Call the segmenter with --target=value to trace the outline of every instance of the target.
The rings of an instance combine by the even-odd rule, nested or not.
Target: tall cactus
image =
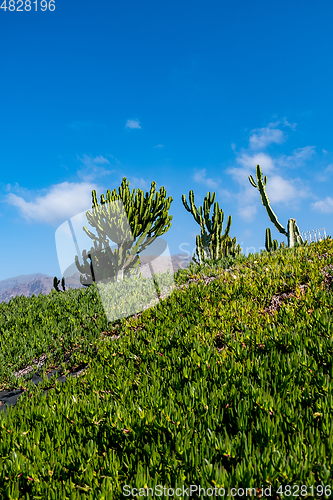
[[[114,189],[112,193],[108,189],[106,201],[102,193],[100,201],[101,207],[98,203],[95,190],[92,191],[93,204],[92,209],[93,213],[86,211],[86,216],[90,225],[96,229],[98,237],[92,233],[84,225],[83,230],[93,240],[94,245],[89,252],[83,251],[83,265],[79,264],[78,256],[75,256],[75,262],[79,271],[87,275],[87,279],[80,277],[81,284],[88,287],[93,281],[108,279],[120,281],[137,269],[140,263],[139,254],[158,237],[166,233],[171,226],[172,216],[169,216],[168,211],[173,200],[171,196],[166,200],[166,190],[162,186],[154,199],[156,182],[152,181],[150,193],[145,194],[139,188],[134,201],[135,188],[130,195],[129,187],[129,181],[124,177],[118,191]],[[118,247],[112,252],[107,238],[115,242]],[[114,202],[121,199],[123,205]],[[90,257],[91,263],[86,260]],[[121,210],[124,206],[125,213]],[[133,241],[138,237],[137,242]],[[94,260],[92,265],[92,255]]]
[[[267,228],[266,231],[265,245],[267,252],[269,252],[276,251],[278,248],[278,243],[276,239],[273,240],[273,243],[272,241],[270,228]]]
[[[271,208],[269,200],[266,192],[265,187],[267,180],[267,176],[262,177],[262,172],[259,164],[256,168],[257,185],[250,174],[249,180],[252,185],[259,190],[261,197],[262,203],[265,207],[269,217],[272,223],[273,223],[280,233],[284,234],[288,239],[288,248],[292,248],[296,244],[305,245],[299,231],[299,229],[296,223],[296,219],[289,219],[288,223],[287,232],[285,229],[279,222],[276,215]]]
[[[190,209],[187,203],[185,194],[182,195],[182,201],[186,210],[192,214],[195,220],[201,226],[201,236],[197,235],[196,242],[196,253],[198,257],[198,262],[193,254],[193,260],[198,264],[202,264],[204,260],[214,260],[231,255],[239,254],[241,250],[239,244],[235,250],[236,238],[231,240],[229,233],[232,220],[230,214],[228,217],[227,226],[222,236],[224,215],[223,209],[219,209],[218,201],[214,205],[214,214],[211,222],[209,217],[211,205],[215,202],[215,191],[211,195],[209,191],[204,200],[204,206],[199,208],[199,215],[194,204],[194,194],[192,189],[189,193]],[[205,227],[205,222],[208,230],[208,234]]]

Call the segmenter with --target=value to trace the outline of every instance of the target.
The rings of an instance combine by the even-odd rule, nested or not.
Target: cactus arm
[[[267,228],[266,231],[265,243],[265,247],[267,252],[271,252],[272,248],[272,244],[271,233],[270,228]]]
[[[53,280],[53,286],[56,291],[60,292],[59,286],[60,280],[57,279],[57,277],[54,277]],[[65,290],[66,292],[65,287],[65,281],[64,277],[62,277],[61,284],[64,292]]]
[[[227,225],[224,236],[226,237],[229,236],[230,228],[231,228],[232,218],[230,214],[228,217]]]
[[[267,176],[264,177],[264,180],[262,180],[262,172],[259,164],[258,166],[257,164],[256,169],[257,185],[254,181],[251,175],[249,176],[249,180],[251,184],[259,190],[261,197],[262,203],[265,207],[271,222],[275,225],[279,232],[283,234],[288,237],[288,234],[284,228],[279,222],[276,215],[271,208],[269,200],[266,192],[265,187],[267,180]]]
[[[279,222],[276,215],[272,209],[265,189],[265,185],[267,181],[267,177],[264,178],[264,183],[262,177],[262,172],[260,166],[261,165],[257,165],[256,172],[258,187],[261,197],[262,203],[265,207],[269,217],[272,223],[274,224],[278,231],[288,237],[288,234],[284,228]]]
[[[59,288],[58,287],[60,282],[61,281],[56,278],[58,277],[54,277],[53,282],[53,286],[56,291],[60,292]]]
[[[249,179],[250,183],[254,186],[253,187],[257,188],[258,187],[254,180],[252,176],[250,174]]]

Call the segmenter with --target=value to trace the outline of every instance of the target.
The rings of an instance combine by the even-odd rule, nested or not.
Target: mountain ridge
[[[54,277],[41,273],[33,273],[35,274],[22,275],[0,281],[0,303],[4,302],[8,303],[11,299],[22,295],[28,297],[37,296],[41,293],[45,295],[49,294],[53,288],[53,281]],[[159,257],[158,261],[154,262],[157,256],[140,256],[142,276],[145,277],[151,276],[147,262],[152,261],[154,272],[165,272],[169,265],[170,257],[174,274],[180,269],[185,269],[190,263],[192,259],[189,255],[183,254],[177,254],[169,257]],[[81,273],[78,271],[69,277],[65,277],[65,289],[74,288],[74,289],[85,288],[80,282],[80,277]],[[62,291],[61,282],[58,288]]]

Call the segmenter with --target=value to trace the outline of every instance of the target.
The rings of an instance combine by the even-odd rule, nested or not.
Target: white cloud
[[[268,155],[264,153],[260,153],[249,155],[243,152],[236,158],[236,162],[241,165],[244,170],[249,174],[250,167],[255,173],[256,169],[256,165],[260,165],[262,170],[269,173],[274,170],[274,164],[272,158]]]
[[[290,124],[284,117],[283,120],[279,120],[275,122],[270,122],[267,127],[265,127],[258,129],[253,129],[250,136],[249,143],[249,149],[264,149],[269,145],[274,143],[277,144],[282,144],[286,139],[282,130],[277,128],[278,125],[282,124],[291,128],[294,130],[296,126],[296,123]]]
[[[285,141],[284,135],[282,130],[278,129],[273,129],[268,126],[260,129],[256,129],[252,130],[250,138],[249,143],[251,149],[260,149],[265,147],[272,143],[281,144]],[[273,125],[272,123],[268,125]]]
[[[324,182],[328,180],[329,179],[329,175],[324,175],[327,174],[331,174],[329,173],[333,172],[333,164],[331,164],[327,166],[323,174],[320,174],[320,173],[316,175],[316,180],[319,182]]]
[[[316,211],[323,213],[333,213],[333,199],[330,197],[326,197],[325,199],[311,204],[312,208]]]
[[[12,187],[12,186],[9,182],[5,187],[5,190],[8,191],[6,192],[11,191]],[[17,188],[19,187],[19,186],[17,182],[15,184],[16,189]]]
[[[154,146],[154,148],[161,148],[164,146],[162,145],[156,145],[158,146]]]
[[[297,124],[296,123],[290,124],[286,119],[285,117],[283,120],[283,124],[286,126],[290,127],[293,130],[295,130]]]
[[[254,149],[264,148],[268,145],[273,143],[280,144],[284,143],[285,138],[282,130],[276,128],[280,123],[295,130],[296,124],[291,124],[285,119],[269,123],[267,127],[252,130],[250,136],[248,149],[244,148],[236,154],[236,162],[239,167],[232,167],[225,170],[233,179],[236,182],[242,186],[241,191],[235,196],[238,200],[238,213],[243,220],[250,222],[254,220],[257,211],[257,207],[261,201],[259,192],[249,182],[250,173],[256,182],[256,165],[260,165],[263,175],[267,175],[266,191],[271,204],[282,204],[291,208],[298,208],[298,203],[303,199],[307,199],[313,196],[310,191],[303,183],[301,179],[287,180],[280,176],[278,172],[279,167],[284,167],[295,168],[303,165],[306,161],[310,160],[315,153],[315,147],[311,146],[295,149],[290,156],[282,155],[275,158],[261,151],[253,153]],[[235,151],[235,147],[231,148]]]
[[[23,218],[31,222],[47,223],[53,225],[59,224],[68,219],[92,206],[92,191],[95,189],[98,193],[99,187],[93,184],[87,183],[74,183],[64,182],[64,183],[53,185],[45,196],[35,196],[33,201],[29,202],[22,197],[12,193],[5,196],[7,203],[18,208]]]
[[[333,164],[329,164],[327,168],[326,166],[325,172],[333,172]]]
[[[229,191],[224,189],[218,189],[217,192],[219,196],[219,199],[223,200],[223,199],[227,198],[229,201],[231,198],[235,198],[235,195]]]
[[[89,157],[88,155],[84,155],[83,158],[77,157],[84,164],[84,168],[77,171],[77,176],[85,182],[89,182],[93,180],[97,177],[100,177],[115,172],[115,170],[105,169],[98,165],[110,165],[109,161],[101,155],[94,158]]]
[[[212,189],[216,189],[218,186],[218,182],[217,182],[210,178],[206,178],[206,169],[203,169],[198,172],[194,174],[193,178],[195,182],[197,182],[201,184],[203,184]]]
[[[302,188],[300,179],[287,181],[278,175],[275,175],[267,179],[266,190],[268,196],[271,204],[274,203],[294,204],[299,200],[303,198],[306,199],[309,197],[309,192],[307,188]]]
[[[315,153],[315,146],[307,146],[302,148],[298,148],[293,151],[291,155],[287,156],[288,155],[282,155],[275,160],[277,165],[283,167],[294,168],[298,168],[304,165],[304,163],[310,159]]]
[[[101,156],[99,156],[94,159],[94,163],[97,164],[106,164],[104,163],[108,164],[110,163],[107,159],[100,155]]]
[[[253,175],[252,176],[256,182],[256,164],[260,165],[264,175],[274,170],[274,165],[271,157],[264,153],[260,153],[250,156],[243,152],[236,158],[236,162],[242,166],[240,168],[234,167],[228,168],[224,171],[231,176],[235,182],[241,185],[244,189],[236,196],[239,197],[239,202],[241,205],[245,198],[248,202],[252,200],[255,201],[257,196],[256,191],[249,181],[249,175]]]
[[[249,174],[256,180],[256,165],[260,164],[263,176],[267,175],[266,191],[273,210],[278,214],[279,206],[287,207],[292,210],[299,209],[299,203],[303,200],[308,200],[315,197],[307,185],[301,178],[291,179],[284,179],[279,173],[280,168],[294,169],[302,167],[315,158],[316,152],[316,146],[307,146],[294,149],[290,155],[277,155],[273,157],[261,151],[253,151],[273,143],[282,144],[285,139],[283,132],[275,127],[281,124],[295,131],[296,123],[291,124],[284,118],[283,120],[269,123],[267,127],[251,130],[248,148],[242,148],[240,152],[235,152],[236,146],[233,142],[231,146],[235,154],[236,165],[225,170],[241,187],[240,191],[234,196],[238,203],[238,214],[245,222],[253,222],[258,211],[262,210],[260,195],[257,190],[249,183]],[[328,196],[324,199],[311,203],[312,210],[327,214],[333,213],[333,198]],[[333,164],[329,164],[322,172],[317,173],[318,167],[314,166],[312,171],[317,181],[324,182],[330,179],[333,169]],[[204,176],[201,171],[201,177],[197,173],[197,182],[205,182]],[[328,150],[323,149],[322,153],[326,154]]]
[[[247,205],[238,208],[238,213],[239,215],[244,221],[249,222],[253,222],[254,219],[257,212],[257,209],[255,205]]]
[[[94,158],[89,157],[89,156],[85,154],[84,153],[83,158],[78,157],[86,167],[91,167],[96,165],[97,164],[110,164],[110,163],[107,159],[102,156],[101,155]]]
[[[274,166],[272,158],[265,156],[261,159],[256,156],[255,161],[251,161],[251,167],[248,165],[250,157],[236,159],[239,163],[243,161],[243,168],[231,168],[226,171],[244,188],[239,195],[239,201],[241,205],[245,200],[254,202],[258,195],[260,201],[260,196],[258,190],[251,185],[249,179],[250,174],[257,183],[256,172],[256,164],[260,165],[263,175],[267,175],[267,179],[266,190],[270,203],[282,203],[295,206],[299,200],[310,196],[308,189],[302,187],[302,182],[300,179],[294,180],[285,180],[279,175],[273,172]],[[248,172],[250,167],[252,172]],[[271,176],[267,174],[271,171]]]
[[[139,122],[138,120],[127,120],[126,127],[124,128],[137,129],[141,129],[141,125],[140,127]]]
[[[310,195],[308,189],[302,187],[302,183],[300,179],[290,181],[284,180],[280,175],[273,175],[268,178],[265,188],[271,205],[274,211],[274,205],[282,204],[296,210],[301,199],[308,199]],[[245,222],[253,222],[258,211],[263,210],[259,191],[250,184],[247,174],[247,183],[237,196],[238,200],[238,214]],[[253,176],[255,181],[257,176]]]

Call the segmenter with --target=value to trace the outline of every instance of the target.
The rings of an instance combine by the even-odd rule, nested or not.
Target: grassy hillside
[[[176,289],[169,297],[136,316],[130,316],[112,324],[108,322],[96,287],[30,298],[20,297],[0,306],[0,389],[22,386],[27,390],[9,414],[0,416],[0,499],[96,499],[135,498],[135,492],[144,496],[153,491],[158,496],[158,486],[182,489],[168,496],[166,489],[160,498],[188,498],[187,488],[209,488],[222,498],[222,488],[253,488],[251,495],[263,498],[333,498],[328,485],[332,485],[333,449],[332,290],[333,239],[329,238],[309,246],[239,257],[201,266],[192,266],[175,274]],[[70,355],[70,363],[63,372],[82,363],[90,363],[84,374],[63,384],[48,380],[36,387],[22,379],[16,380],[12,374],[45,352],[54,352],[44,368],[46,372]],[[232,498],[245,498],[245,492],[235,490]],[[46,398],[40,394],[45,388],[51,388]]]

